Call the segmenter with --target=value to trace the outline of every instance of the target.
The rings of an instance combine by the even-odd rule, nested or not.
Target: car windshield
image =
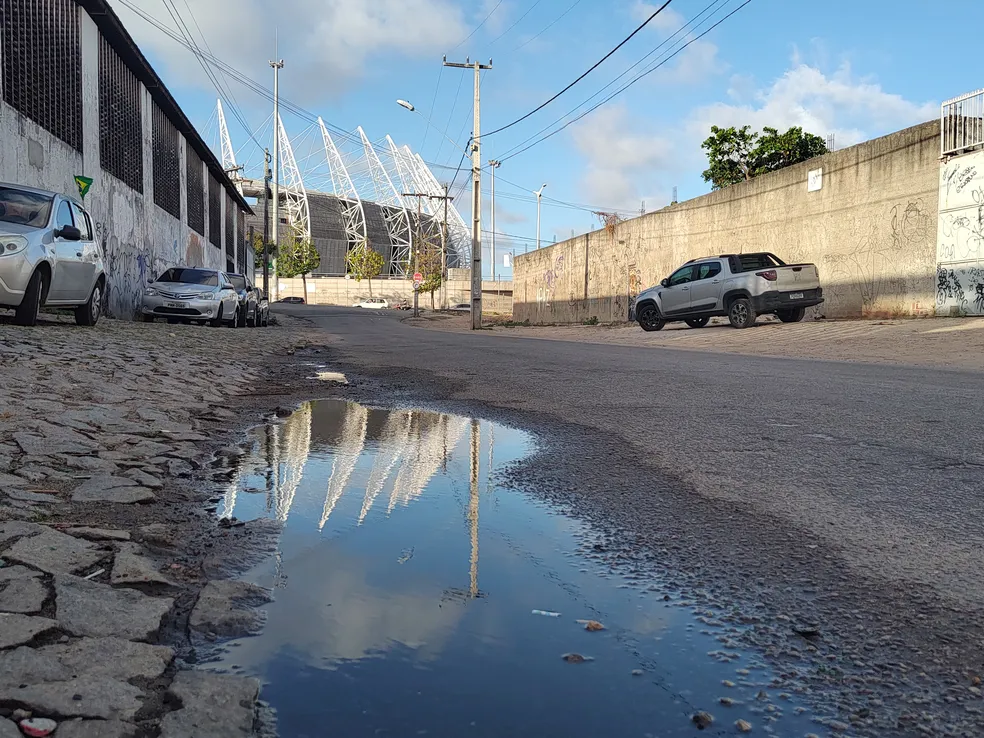
[[[244,276],[240,275],[228,275],[229,280],[233,285],[237,291],[246,290],[246,280]]]
[[[218,281],[217,274],[211,271],[189,268],[170,268],[163,273],[156,281],[160,283],[181,283],[208,286],[218,286]]]
[[[36,227],[44,227],[48,221],[54,197],[6,187],[0,187],[0,221]]]

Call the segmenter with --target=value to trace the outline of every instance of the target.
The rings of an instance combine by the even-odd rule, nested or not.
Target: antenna
[[[646,204],[644,199],[641,203],[640,211],[640,215],[645,215],[646,213]]]
[[[835,133],[829,133],[826,138],[826,144],[828,151],[833,151],[835,148]]]
[[[678,190],[677,186],[674,186],[672,190],[672,197],[671,204],[676,204],[678,201]]]

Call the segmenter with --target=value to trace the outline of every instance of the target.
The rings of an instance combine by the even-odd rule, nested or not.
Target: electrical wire
[[[692,44],[709,33],[749,4],[753,0],[746,0],[744,2],[700,34],[689,40],[682,46],[671,54],[649,68],[614,92],[603,100],[568,122],[559,128],[528,145],[504,157],[500,161],[505,161],[521,154],[555,135],[600,107],[644,77],[663,66]]]
[[[506,35],[522,21],[542,0],[535,0],[525,13],[522,14],[517,20],[490,42],[490,46],[494,44]]]
[[[443,74],[444,65],[442,64],[439,69],[439,74],[432,101],[429,111],[433,111],[435,107],[438,95]],[[423,151],[426,145],[428,134],[429,134],[430,126],[424,126],[424,136],[420,147],[420,151]]]
[[[442,138],[439,143],[439,147],[435,158],[439,159],[444,145],[445,140],[447,140],[449,131],[455,110],[457,106],[462,86],[463,80],[465,75],[459,75],[459,81],[452,106]]]
[[[527,119],[554,101],[581,81],[596,69],[643,29],[665,9],[673,0],[666,0],[663,4],[659,7],[644,21],[624,39],[587,70],[560,91],[540,105],[519,118],[483,135],[491,136],[507,129]]]
[[[481,29],[484,25],[492,16],[502,3],[502,0],[499,0],[485,18],[463,39],[451,49],[450,49],[448,53],[453,52],[474,36],[477,31]]]
[[[561,20],[583,1],[581,0],[575,0],[575,2],[567,8],[564,12],[536,34],[512,50],[515,52],[520,50],[547,31],[554,25]]]

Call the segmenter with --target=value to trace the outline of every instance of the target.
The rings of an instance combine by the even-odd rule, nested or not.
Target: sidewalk
[[[783,324],[774,318],[762,316],[752,329],[740,330],[732,329],[725,319],[713,319],[706,328],[694,330],[681,323],[671,323],[660,332],[646,333],[634,323],[615,326],[556,326],[506,327],[493,325],[489,333],[493,335],[602,344],[719,352],[777,357],[933,367],[971,371],[984,371],[984,318],[955,318],[865,321],[812,321],[795,324]],[[429,316],[406,322],[426,329],[466,332],[470,329],[468,316]]]

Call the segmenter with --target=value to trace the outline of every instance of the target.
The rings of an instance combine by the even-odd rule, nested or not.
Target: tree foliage
[[[384,267],[385,261],[383,256],[371,248],[367,241],[363,241],[350,250],[346,256],[346,264],[348,272],[358,283],[365,279],[369,281],[369,293],[372,297],[371,284],[371,279],[378,276]]]
[[[285,241],[281,242],[277,257],[276,272],[279,277],[288,278],[301,277],[306,297],[306,276],[320,266],[320,254],[309,239],[305,239],[292,232]]]
[[[443,268],[440,243],[434,243],[434,238],[426,241],[418,253],[417,258],[416,270],[420,272],[424,278],[419,289],[422,292],[430,293],[431,298],[431,307],[434,308],[434,293],[443,285]]]
[[[799,127],[792,127],[782,134],[775,128],[765,127],[760,135],[747,126],[724,128],[711,126],[711,135],[700,146],[707,152],[709,168],[702,173],[704,181],[712,183],[713,189],[718,189],[796,164],[827,153],[828,149],[822,138],[804,131]]]

